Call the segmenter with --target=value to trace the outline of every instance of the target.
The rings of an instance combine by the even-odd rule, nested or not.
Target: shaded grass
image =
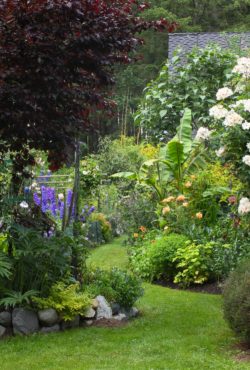
[[[234,340],[222,317],[221,308],[221,300],[220,296],[181,291],[145,284],[145,295],[138,304],[142,313],[140,317],[119,328],[97,328],[77,329],[61,333],[45,335],[36,335],[24,338],[13,338],[0,344],[0,370],[41,370],[58,369],[101,370],[105,369],[126,370],[140,369],[145,370],[184,370],[195,369],[200,370],[213,369],[217,370],[250,369],[248,364],[233,362],[233,355],[230,350]],[[117,251],[119,240],[110,245],[103,246],[93,252],[92,262],[103,267],[103,260],[106,267],[113,265],[112,258],[116,261],[120,252],[122,257],[120,266],[124,267],[126,263],[125,249],[121,248]]]
[[[88,265],[91,266],[99,267],[104,269],[108,269],[112,267],[118,267],[122,269],[127,269],[128,265],[128,259],[126,247],[122,245],[124,238],[120,237],[122,238],[116,239],[111,243],[104,245],[94,249],[88,259]]]

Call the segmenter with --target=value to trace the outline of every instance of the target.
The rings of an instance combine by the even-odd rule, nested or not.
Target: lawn
[[[221,300],[220,296],[173,290],[145,283],[145,294],[138,304],[141,311],[141,317],[120,328],[96,328],[78,329],[56,334],[44,335],[35,335],[24,338],[13,338],[0,343],[1,370],[13,370],[86,369],[101,370],[105,369],[128,370],[136,369],[151,370],[163,370],[216,369],[220,370],[227,369],[249,369],[249,364],[235,362],[232,347],[235,340],[222,317],[221,306]],[[110,244],[96,249],[91,256],[91,264],[99,265],[107,267],[114,265],[126,266],[126,249],[120,246],[120,239]]]

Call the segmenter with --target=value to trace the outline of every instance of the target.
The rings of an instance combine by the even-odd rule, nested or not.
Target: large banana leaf
[[[184,112],[183,116],[177,129],[177,133],[173,140],[176,141],[183,143],[183,150],[186,155],[190,152],[192,144],[192,113],[190,109],[186,108]]]
[[[174,165],[181,166],[185,158],[184,153],[184,144],[181,142],[175,140],[171,140],[167,145],[167,162]]]

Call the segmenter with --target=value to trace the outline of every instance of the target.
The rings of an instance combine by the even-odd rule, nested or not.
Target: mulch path
[[[128,324],[128,320],[123,320],[121,321],[113,319],[102,319],[98,320],[92,322],[94,323],[90,326],[92,327],[105,327],[109,328],[120,327],[126,326]]]
[[[236,343],[238,344],[234,345],[234,348],[240,351],[235,357],[236,360],[242,362],[250,362],[250,344],[244,343],[240,342],[242,343]]]
[[[221,283],[206,283],[202,285],[194,285],[187,287],[189,288],[184,288],[178,284],[176,284],[172,282],[167,282],[163,280],[157,280],[159,281],[154,281],[154,284],[160,285],[164,287],[171,288],[171,289],[184,290],[201,293],[217,294],[221,294],[222,292],[222,288]]]

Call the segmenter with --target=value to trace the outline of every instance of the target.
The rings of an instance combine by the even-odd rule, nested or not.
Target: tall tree
[[[107,93],[107,87],[113,84],[113,70],[116,63],[127,64],[134,60],[128,55],[143,41],[135,35],[149,28],[160,29],[171,28],[171,24],[166,21],[147,22],[136,16],[147,7],[134,0],[18,0],[7,0],[0,3],[0,132],[1,136],[0,149],[2,154],[8,151],[18,153],[14,159],[16,172],[22,173],[25,166],[34,160],[29,153],[30,148],[48,150],[52,169],[56,169],[69,159],[77,135],[87,129],[96,110],[105,110],[108,114],[112,111],[114,103]]]

